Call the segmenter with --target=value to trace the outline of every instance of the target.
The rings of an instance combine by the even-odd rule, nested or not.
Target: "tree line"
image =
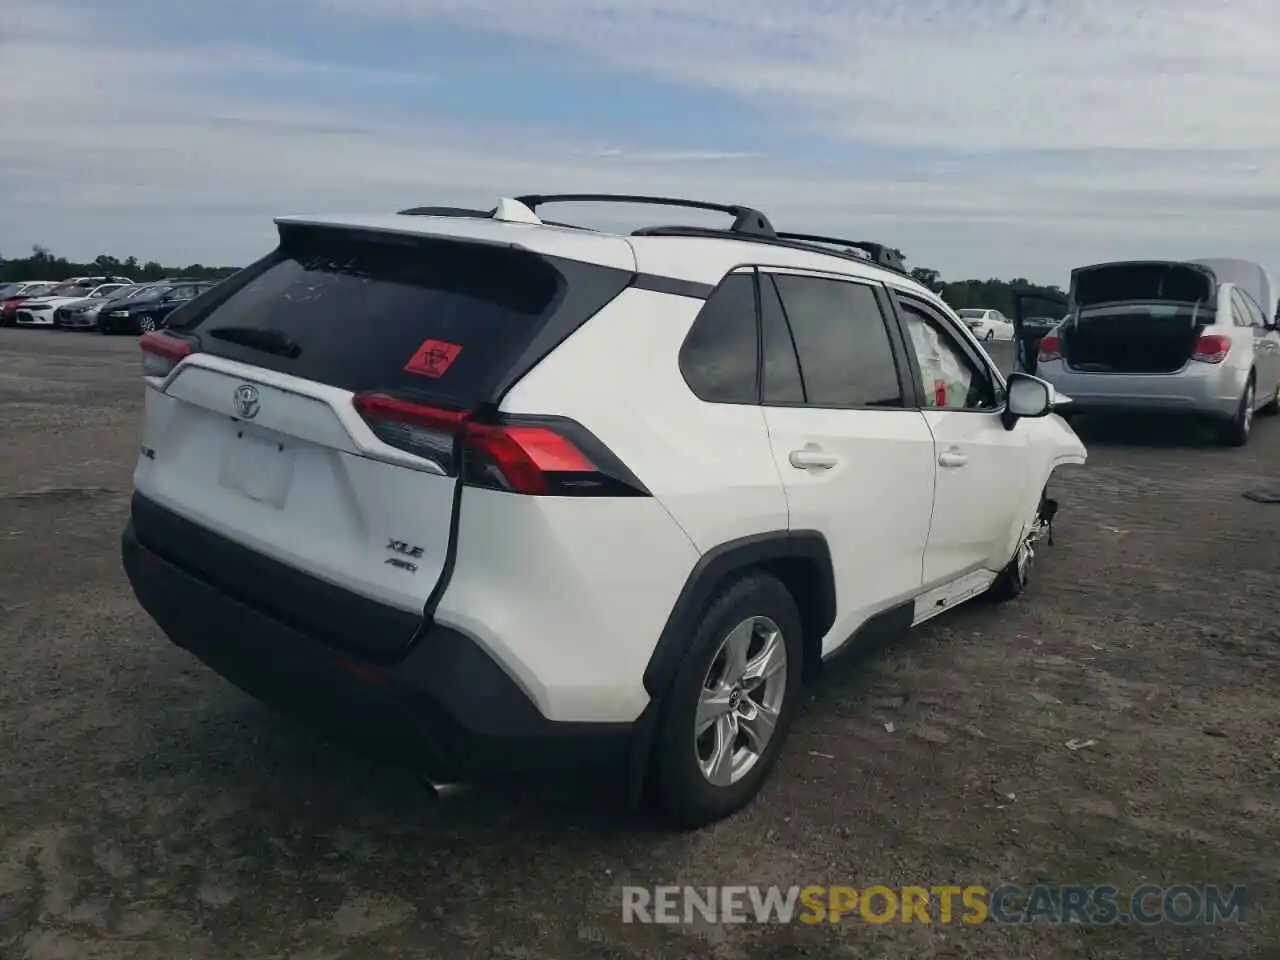
[[[175,276],[209,279],[221,279],[237,272],[237,267],[194,264],[179,267],[163,265],[155,261],[140,262],[132,256],[123,259],[102,254],[89,263],[74,262],[51,253],[48,249],[36,246],[28,257],[16,259],[0,259],[0,283],[33,280],[59,281],[75,276],[121,276],[144,282]],[[983,308],[999,310],[1007,316],[1014,316],[1014,290],[1061,296],[1062,291],[1056,286],[1038,286],[1020,277],[1007,281],[994,278],[947,281],[941,278],[939,271],[917,266],[910,271],[912,277],[939,295],[954,309]]]
[[[234,273],[240,268],[223,266],[208,266],[197,263],[179,267],[163,265],[155,261],[140,262],[133,256],[122,259],[102,254],[90,262],[74,262],[54,254],[44,247],[35,246],[29,256],[17,259],[0,258],[0,283],[27,281],[59,281],[78,276],[106,276],[127,277],[139,282],[147,282],[176,276],[205,279],[221,279]]]
[[[998,310],[1007,317],[1014,317],[1014,291],[1047,297],[1050,302],[1064,295],[1062,290],[1055,285],[1046,286],[1034,284],[1024,278],[1017,278],[1007,281],[995,278],[948,281],[942,279],[938,271],[917,266],[910,271],[912,277],[936,293],[954,309],[981,308]]]

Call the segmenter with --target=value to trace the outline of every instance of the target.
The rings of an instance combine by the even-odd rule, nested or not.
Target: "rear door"
[[[453,434],[398,415],[405,402],[457,411],[472,409],[565,304],[585,306],[550,260],[512,247],[353,233],[337,228],[297,227],[283,231],[279,250],[171,316],[170,331],[198,348],[165,379],[154,379],[148,392],[145,438],[134,481],[138,493],[218,534],[292,568],[400,610],[421,612],[447,562],[456,483]],[[200,573],[204,558],[180,541],[152,547]],[[386,653],[401,648],[410,638],[369,636],[366,648]],[[630,278],[624,273],[617,286],[590,292],[605,304]],[[245,581],[234,585],[242,594],[261,589]],[[288,601],[263,596],[268,610]],[[305,622],[308,609],[285,611]]]
[[[775,462],[786,492],[791,529],[822,531],[831,551],[839,603],[837,619],[823,646],[825,654],[849,637],[867,618],[918,594],[934,494],[933,438],[915,402],[900,345],[886,319],[889,298],[882,286],[802,273],[760,271],[760,275],[763,346],[762,399]]]
[[[1065,318],[1068,306],[1067,297],[1050,291],[1014,291],[1013,340],[1013,371],[1035,375],[1040,339]]]

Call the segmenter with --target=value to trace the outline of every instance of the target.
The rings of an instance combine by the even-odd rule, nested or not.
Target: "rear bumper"
[[[1244,374],[1230,367],[1191,363],[1181,371],[1171,374],[1135,374],[1085,373],[1072,370],[1060,360],[1037,364],[1036,374],[1073,399],[1066,409],[1071,412],[1122,412],[1203,415],[1228,419],[1235,415],[1245,386]]]
[[[122,562],[138,601],[169,638],[251,696],[391,762],[406,764],[440,781],[470,780],[498,774],[603,766],[624,773],[631,753],[635,725],[549,722],[500,666],[468,636],[437,625],[426,629],[403,658],[392,664],[379,664],[344,651],[233,596],[167,559],[139,539],[132,519],[122,535]]]
[[[19,309],[16,315],[16,324],[23,326],[51,326],[55,323],[52,311],[40,311],[38,312]]]
[[[121,317],[113,317],[104,313],[98,315],[96,326],[101,331],[113,333],[122,332],[137,333],[137,321],[133,316]]]
[[[72,313],[60,310],[55,315],[54,323],[57,327],[65,329],[94,329],[97,325],[97,313]]]

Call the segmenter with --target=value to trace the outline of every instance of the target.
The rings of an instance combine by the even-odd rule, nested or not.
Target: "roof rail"
[[[856,241],[832,237],[810,234],[779,232],[778,238],[820,245],[830,244],[864,251],[874,264],[902,273],[907,273],[901,251],[873,241]]]
[[[734,217],[733,223],[727,228],[684,226],[652,226],[631,231],[633,236],[679,236],[730,239],[746,239],[794,249],[813,251],[875,265],[903,274],[908,274],[901,251],[878,242],[853,240],[814,234],[776,231],[769,219],[758,210],[746,206],[659,196],[584,193],[569,194],[526,195],[503,199],[491,210],[444,206],[425,206],[408,208],[398,212],[403,215],[509,220],[590,231],[590,228],[538,218],[536,212],[539,206],[550,203],[602,203],[665,206],[725,213]]]
[[[841,240],[835,242],[849,249],[831,249],[816,242],[794,239],[802,235],[782,233],[769,237],[747,237],[724,230],[709,228],[673,226],[643,228],[633,231],[631,236],[667,236],[700,237],[719,239],[736,239],[809,252],[816,252],[865,264],[869,263],[887,269],[906,274],[905,268],[877,261],[865,247],[870,244],[856,244]]]
[[[605,203],[665,206],[721,212],[734,217],[733,223],[725,233],[767,238],[776,236],[776,232],[766,216],[756,209],[744,206],[666,197],[618,194],[550,194],[520,196],[515,199],[535,212],[538,206],[549,203]]]

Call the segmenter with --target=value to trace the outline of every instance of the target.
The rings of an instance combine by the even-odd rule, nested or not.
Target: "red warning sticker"
[[[448,370],[462,350],[462,345],[434,339],[427,339],[421,345],[403,369],[404,371],[432,378],[439,378]]]

